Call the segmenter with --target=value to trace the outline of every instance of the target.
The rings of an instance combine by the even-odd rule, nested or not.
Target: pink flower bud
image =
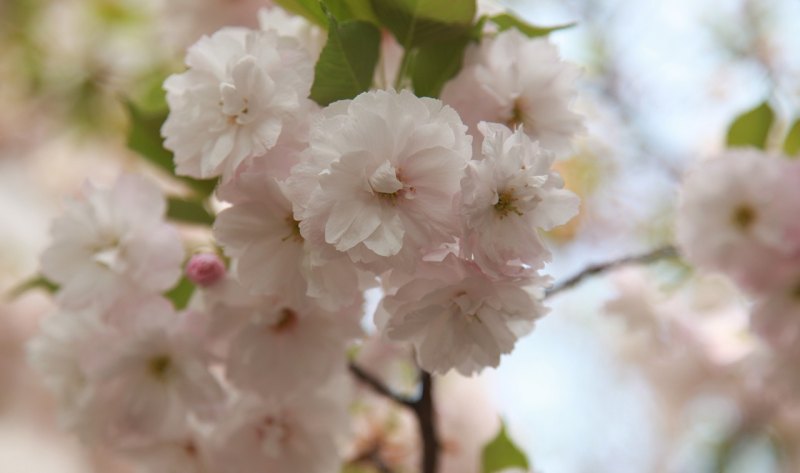
[[[198,285],[206,287],[214,284],[225,276],[226,272],[225,265],[218,255],[211,253],[199,253],[192,256],[186,267],[186,276],[193,282]]]

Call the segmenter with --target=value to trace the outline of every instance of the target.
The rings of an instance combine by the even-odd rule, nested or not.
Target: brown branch
[[[428,373],[422,370],[421,377],[422,392],[419,399],[415,404],[414,412],[417,419],[423,447],[423,455],[421,461],[421,468],[422,473],[436,473],[438,464],[438,459],[440,451],[440,444],[437,433],[436,424],[436,416],[433,398],[433,381],[432,376]]]
[[[349,365],[350,372],[361,382],[369,387],[375,392],[399,404],[413,409],[417,401],[395,393],[381,381],[356,364],[352,362]]]
[[[548,298],[565,290],[570,289],[580,284],[587,278],[628,265],[641,264],[647,264],[664,259],[673,258],[678,256],[677,250],[672,246],[665,246],[643,254],[626,257],[599,264],[590,265],[578,273],[556,284],[546,291],[545,298]]]
[[[430,374],[421,370],[420,374],[421,393],[417,399],[410,399],[395,393],[379,380],[351,361],[349,365],[350,372],[359,380],[378,394],[387,398],[402,406],[409,408],[414,414],[417,420],[423,448],[423,453],[421,463],[421,473],[436,473],[438,464],[439,450],[440,443],[437,435],[435,410],[433,398],[433,380]]]

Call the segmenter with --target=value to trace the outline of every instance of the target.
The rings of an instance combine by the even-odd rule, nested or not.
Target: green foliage
[[[445,83],[457,74],[462,66],[464,52],[472,37],[468,33],[461,36],[434,44],[420,47],[417,51],[411,67],[411,78],[414,91],[419,96],[438,97]]]
[[[380,33],[377,27],[368,22],[357,20],[349,20],[339,23],[333,16],[328,14],[329,28],[328,38],[315,67],[315,76],[310,95],[312,99],[323,106],[338,100],[352,98],[370,88],[378,59],[380,42]]]
[[[176,310],[181,310],[186,307],[195,289],[195,285],[184,276],[183,276],[175,287],[163,295],[172,302]]]
[[[784,153],[790,156],[797,156],[800,151],[800,119],[798,119],[791,128],[788,133],[784,143],[783,148]]]
[[[523,451],[513,443],[507,434],[505,425],[501,424],[500,430],[496,437],[485,446],[482,455],[482,473],[492,473],[514,467],[528,469],[529,465],[527,458]]]
[[[24,281],[10,289],[6,294],[7,298],[12,300],[32,290],[41,289],[51,293],[58,291],[59,286],[51,281],[40,275],[38,275]]]
[[[367,21],[374,24],[378,24],[378,20],[372,8],[370,0],[323,0],[324,4],[338,21],[353,20],[353,19]]]
[[[545,36],[555,31],[561,30],[573,27],[577,23],[571,23],[547,27],[533,25],[510,13],[504,13],[488,17],[490,21],[497,25],[500,31],[504,31],[510,28],[515,28],[530,38]]]
[[[275,3],[288,11],[304,17],[310,21],[324,28],[328,26],[327,18],[321,7],[319,0],[276,0]]]
[[[766,101],[753,109],[746,112],[736,118],[730,126],[727,135],[727,145],[730,147],[744,147],[751,146],[764,150],[770,130],[774,120],[774,113]]]
[[[376,15],[383,25],[389,29],[398,41],[407,51],[414,47],[444,41],[452,40],[461,36],[471,29],[476,10],[475,0],[370,0]]]
[[[163,142],[160,132],[162,126],[167,116],[167,112],[163,110],[156,112],[146,112],[129,101],[126,105],[128,110],[130,121],[128,133],[127,146],[153,164],[171,175],[175,175],[172,153],[163,147]],[[178,177],[184,182],[201,198],[205,198],[212,193],[216,184],[216,179],[204,180],[199,180],[186,177]]]
[[[201,201],[193,200],[185,200],[174,197],[168,197],[167,218],[178,222],[201,225],[212,225],[214,221],[214,217],[205,207]]]

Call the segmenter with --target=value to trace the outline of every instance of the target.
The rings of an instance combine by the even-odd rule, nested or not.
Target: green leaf
[[[374,24],[379,24],[371,5],[370,0],[323,0],[325,5],[331,12],[338,21],[352,20],[353,19],[367,21]]]
[[[184,200],[176,197],[168,197],[167,217],[172,220],[185,223],[211,226],[214,222],[214,217],[205,207],[201,201]]]
[[[12,288],[6,293],[6,297],[13,300],[27,292],[36,289],[42,289],[50,293],[54,293],[58,290],[59,286],[51,281],[40,275],[38,275],[20,283]]]
[[[304,17],[310,21],[324,28],[327,28],[328,24],[326,16],[321,7],[319,0],[275,0],[275,3],[288,11]]]
[[[379,54],[380,32],[373,24],[358,20],[350,20],[340,23],[330,14],[328,38],[315,68],[315,76],[310,96],[323,107],[335,101],[354,97],[370,88]]]
[[[163,147],[160,131],[162,125],[166,118],[166,114],[162,113],[154,114],[146,114],[137,107],[128,102],[127,106],[130,118],[130,127],[128,133],[128,137],[127,146],[141,155],[157,166],[171,173],[173,172],[173,154]]]
[[[485,446],[482,455],[482,473],[492,473],[514,467],[528,469],[529,465],[526,455],[512,441],[507,434],[504,423],[503,423],[497,436]]]
[[[727,136],[727,145],[730,147],[741,147],[752,146],[761,149],[765,147],[769,132],[774,120],[774,113],[766,101],[755,108],[744,113],[735,119],[729,128]]]
[[[161,128],[167,116],[168,111],[160,111],[156,113],[147,113],[132,103],[127,101],[126,106],[128,110],[130,121],[128,133],[127,146],[153,164],[171,175],[175,175],[172,153],[163,147],[163,140],[160,133]],[[201,197],[207,197],[212,193],[216,185],[217,179],[200,180],[184,177],[178,178],[187,184]]]
[[[798,119],[791,128],[786,137],[783,148],[785,154],[792,156],[796,156],[800,150],[800,119]]]
[[[476,11],[476,0],[371,0],[376,15],[383,25],[389,29],[401,45],[407,50],[413,47],[443,41],[451,40],[461,36],[471,28]]]
[[[511,28],[515,28],[530,38],[545,36],[555,31],[561,30],[573,27],[576,23],[571,23],[547,27],[533,25],[518,17],[510,13],[504,13],[493,16],[487,18],[497,25],[501,32]]]
[[[184,309],[187,305],[195,289],[195,285],[185,276],[183,276],[175,287],[163,295],[173,303],[174,307],[178,310]]]
[[[411,77],[414,90],[417,96],[438,97],[445,83],[457,74],[462,65],[464,52],[471,39],[469,34],[465,34],[460,37],[430,45],[420,47],[415,55],[411,69]]]

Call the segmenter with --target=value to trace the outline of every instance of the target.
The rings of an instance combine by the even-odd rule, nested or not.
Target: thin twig
[[[369,387],[378,394],[388,398],[397,403],[413,409],[417,401],[395,393],[382,382],[372,375],[356,364],[351,362],[349,365],[350,372],[360,381]]]
[[[673,258],[677,256],[677,250],[672,246],[665,246],[643,254],[626,257],[603,263],[591,265],[587,267],[578,273],[556,284],[546,291],[545,299],[577,285],[592,276],[596,275],[628,265],[639,264],[648,264],[662,259]]]

